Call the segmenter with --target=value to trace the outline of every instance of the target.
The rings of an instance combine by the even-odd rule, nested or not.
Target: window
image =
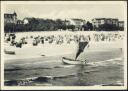
[[[101,24],[104,24],[105,23],[104,20],[101,20]]]
[[[98,23],[101,24],[101,20],[98,20]]]

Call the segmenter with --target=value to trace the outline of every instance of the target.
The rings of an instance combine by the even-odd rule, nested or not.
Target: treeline
[[[118,30],[123,31],[124,29],[124,27],[120,27],[115,24],[103,24],[98,27],[98,28],[94,26],[93,30],[94,28],[94,30],[103,31],[117,31]]]
[[[93,25],[93,24],[88,21],[87,22],[87,23],[81,26],[69,25],[66,24],[65,21],[64,21],[60,19],[54,20],[50,19],[46,19],[32,18],[27,19],[29,20],[29,23],[25,24],[17,24],[11,23],[5,24],[4,29],[5,32],[22,32],[37,31],[52,31],[63,30],[78,31],[110,31],[119,30],[123,30],[123,28],[116,27],[116,25],[114,25],[104,24],[100,26],[97,28],[94,26]]]
[[[29,23],[25,24],[19,24],[9,23],[4,26],[5,33],[6,32],[22,32],[26,31],[24,32],[35,31],[56,31],[62,29],[60,30],[64,30],[71,29],[73,32],[75,28],[75,26],[73,25],[66,25],[65,22],[60,19],[55,20],[49,19],[40,19],[36,18],[38,19],[34,18],[30,18],[32,19],[29,19]]]

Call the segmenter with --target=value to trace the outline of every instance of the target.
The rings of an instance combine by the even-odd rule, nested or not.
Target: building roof
[[[94,20],[119,20],[116,18],[93,18],[95,19],[91,19]]]
[[[124,23],[124,21],[117,21],[120,23]]]
[[[116,18],[112,18],[112,20],[119,20]]]
[[[10,14],[12,13],[4,13],[4,18],[5,16],[5,15],[10,16],[17,16],[16,12],[14,10],[14,13]]]
[[[91,19],[94,20],[103,20],[107,18],[93,18],[95,19]]]
[[[81,22],[85,20],[74,18],[70,19],[76,21],[81,21]]]

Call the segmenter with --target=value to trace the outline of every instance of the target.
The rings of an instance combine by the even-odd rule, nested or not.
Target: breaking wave
[[[87,65],[96,66],[107,66],[109,64],[116,64],[121,65],[123,63],[119,62],[123,59],[121,58],[115,58],[113,59],[106,60],[104,61],[92,62],[87,63]]]
[[[9,80],[4,82],[5,85],[8,86],[30,86],[34,85],[35,81],[37,86],[38,85],[40,85],[36,83],[41,83],[42,87],[43,86],[49,85],[47,86],[52,85],[50,82],[50,80],[54,80],[58,78],[65,78],[69,77],[76,76],[76,74],[69,74],[71,75],[67,75],[55,76],[47,76],[37,77],[33,77],[20,80]]]

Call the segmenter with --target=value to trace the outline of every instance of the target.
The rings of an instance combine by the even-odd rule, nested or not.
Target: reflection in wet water
[[[86,70],[84,65],[79,65],[79,69],[77,73],[78,81],[79,82],[75,85],[81,86],[85,84],[87,83],[83,83],[83,80],[87,80],[85,79],[84,78],[85,74],[85,70]]]

